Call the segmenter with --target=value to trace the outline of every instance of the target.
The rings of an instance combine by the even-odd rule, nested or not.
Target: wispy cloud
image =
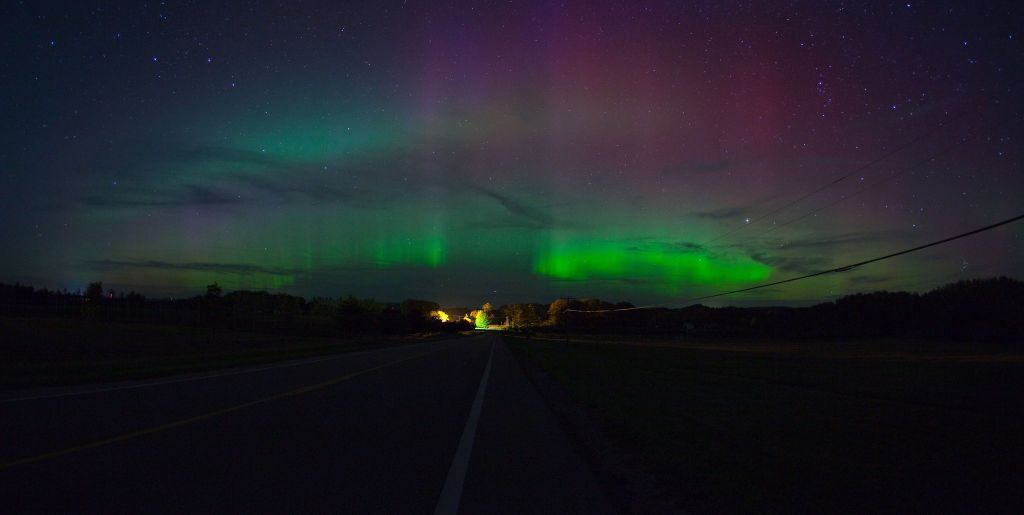
[[[681,240],[665,240],[647,237],[631,239],[625,250],[634,252],[655,251],[669,253],[682,253],[687,254],[709,251],[706,247],[696,242]]]
[[[165,261],[153,260],[130,261],[126,260],[91,260],[86,263],[97,270],[110,270],[126,268],[135,268],[169,270],[196,271],[238,274],[244,275],[261,274],[287,276],[302,274],[301,270],[273,267],[268,267],[250,264],[205,262],[182,262],[178,263]]]
[[[583,226],[575,222],[560,220],[543,210],[529,205],[511,196],[475,185],[472,189],[487,197],[496,201],[510,214],[519,219],[513,222],[501,221],[493,223],[485,223],[484,225],[495,228],[503,227],[549,229],[577,229]]]
[[[128,208],[147,207],[213,206],[234,204],[242,202],[240,197],[230,195],[216,188],[193,184],[189,184],[182,187],[160,193],[139,193],[96,195],[84,198],[82,202],[87,205],[98,207]]]
[[[698,218],[710,219],[715,220],[736,218],[740,216],[744,213],[743,209],[736,207],[727,207],[718,209],[699,211],[694,211],[690,212],[691,215]]]
[[[381,200],[376,193],[379,189],[375,183],[355,184],[350,175],[344,172],[328,175],[308,167],[291,166],[288,173],[267,173],[261,170],[238,171],[219,174],[203,183],[200,177],[193,177],[190,182],[180,185],[149,185],[139,188],[121,187],[81,198],[80,202],[89,206],[115,208],[217,206],[239,205],[258,201],[282,204],[299,203],[316,204],[342,202],[356,203],[373,207],[375,201]]]
[[[860,284],[867,284],[890,283],[898,277],[891,275],[863,275],[854,275],[849,277],[848,279],[851,283]]]
[[[738,160],[730,159],[722,159],[724,160],[700,161],[680,164],[667,170],[666,173],[674,175],[695,174],[707,174],[720,172],[734,168],[741,164]]]
[[[905,233],[894,231],[882,231],[873,233],[860,232],[821,237],[810,237],[788,240],[781,244],[779,248],[788,249],[814,248],[827,247],[836,247],[850,245],[857,245],[870,242],[901,239]]]
[[[80,202],[89,206],[115,208],[219,206],[257,202],[284,204],[325,204],[342,202],[366,208],[386,207],[403,200],[410,192],[447,185],[452,181],[428,181],[423,178],[427,175],[435,178],[449,172],[437,169],[437,163],[424,159],[416,147],[400,148],[355,155],[336,156],[315,160],[287,159],[268,153],[243,149],[182,143],[161,143],[133,141],[117,154],[120,158],[118,162],[95,163],[95,167],[115,176],[131,176],[136,185],[133,189],[126,184],[79,198]]]
[[[830,268],[830,261],[825,258],[817,256],[788,256],[779,254],[760,251],[753,251],[748,254],[752,259],[781,271],[790,272],[796,274],[807,274],[816,272]]]

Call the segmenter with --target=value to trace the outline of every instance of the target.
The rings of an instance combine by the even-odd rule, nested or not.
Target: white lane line
[[[492,339],[490,352],[479,387],[473,402],[470,414],[468,418],[436,507],[434,513],[436,515],[457,515],[463,489],[464,482],[474,441],[485,392],[490,372],[495,343]]]
[[[74,390],[51,393],[47,393],[8,398],[0,398],[0,404],[25,401],[77,396],[121,390],[126,390],[177,383],[197,381],[284,368],[317,363],[361,355],[403,349],[426,344],[447,342],[453,340],[441,340],[434,342],[423,342],[378,349],[373,349],[343,353],[322,358],[304,358],[297,361],[290,361],[283,363],[250,367],[219,372],[193,374],[165,379],[155,380],[104,387],[79,387]]]

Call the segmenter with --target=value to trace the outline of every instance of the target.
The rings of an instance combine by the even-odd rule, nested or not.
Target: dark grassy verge
[[[1009,350],[981,350],[964,345],[913,343],[692,344],[657,346],[506,338],[516,356],[549,372],[599,427],[600,432],[654,480],[654,505],[673,505],[690,512],[847,512],[1021,512],[1024,484],[1024,402],[1024,356]],[[631,503],[635,506],[652,506],[650,499]]]
[[[405,337],[366,336],[349,338],[293,337],[189,327],[134,324],[101,321],[46,318],[0,317],[0,391],[41,386],[57,386],[148,378],[354,351],[433,339],[441,335],[416,335]]]

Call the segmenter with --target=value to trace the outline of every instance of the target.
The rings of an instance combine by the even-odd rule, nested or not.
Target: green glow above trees
[[[571,281],[632,281],[648,283],[656,289],[672,293],[687,285],[731,285],[762,281],[771,275],[771,268],[747,257],[733,256],[715,256],[698,249],[668,249],[663,246],[640,246],[617,242],[581,242],[572,244],[554,245],[539,252],[534,261],[534,272],[540,275]]]
[[[444,264],[446,257],[444,240],[439,233],[434,235],[391,238],[384,238],[373,243],[373,259],[378,267],[387,267],[397,265],[415,265],[436,268]]]

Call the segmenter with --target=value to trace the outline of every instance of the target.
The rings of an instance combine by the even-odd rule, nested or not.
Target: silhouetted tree
[[[509,318],[513,327],[521,328],[538,326],[546,320],[547,314],[547,307],[540,304],[512,304],[504,307],[504,311]]]
[[[91,282],[88,286],[85,293],[86,298],[93,300],[98,300],[102,299],[103,295],[103,282]]]
[[[223,291],[221,286],[216,282],[215,282],[207,286],[206,291],[206,297],[214,297],[218,298],[222,296]]]
[[[442,323],[428,314],[439,309],[436,302],[409,299],[401,304],[384,304],[352,297],[339,300],[315,298],[308,303],[301,297],[257,291],[237,291],[218,296],[208,287],[206,295],[185,299],[148,300],[134,292],[114,298],[105,298],[102,282],[90,283],[85,294],[0,284],[0,313],[27,313],[39,316],[75,317],[83,314],[124,321],[205,326],[295,334],[357,334],[378,329],[393,334],[421,331],[450,331],[484,325],[507,316],[515,327],[538,326],[573,332],[620,333],[702,337],[783,338],[875,338],[902,337],[1014,342],[1024,341],[1024,283],[1006,277],[965,281],[946,285],[923,294],[885,291],[853,295],[808,307],[713,308],[696,304],[682,309],[650,309],[623,311],[605,311],[609,308],[632,307],[627,302],[614,304],[596,299],[558,299],[547,306],[535,304],[510,304],[495,312],[489,303],[471,313],[460,325]],[[464,310],[453,310],[457,317]]]
[[[310,317],[311,316],[318,319],[326,319],[333,320],[337,313],[339,302],[331,298],[323,297],[314,297],[308,304]]]
[[[557,327],[564,328],[566,321],[572,317],[566,317],[571,314],[565,311],[569,309],[582,309],[582,304],[579,300],[572,298],[559,298],[552,302],[548,308],[548,322],[552,325]]]
[[[405,331],[404,322],[404,318],[401,312],[400,306],[395,304],[386,304],[382,308],[378,318],[380,322],[381,331],[387,334],[398,334]]]
[[[362,333],[372,326],[373,320],[375,313],[368,309],[366,303],[354,297],[350,296],[339,302],[336,312],[336,323],[338,330],[345,334],[357,335]],[[398,333],[400,327],[388,328],[393,329]]]

